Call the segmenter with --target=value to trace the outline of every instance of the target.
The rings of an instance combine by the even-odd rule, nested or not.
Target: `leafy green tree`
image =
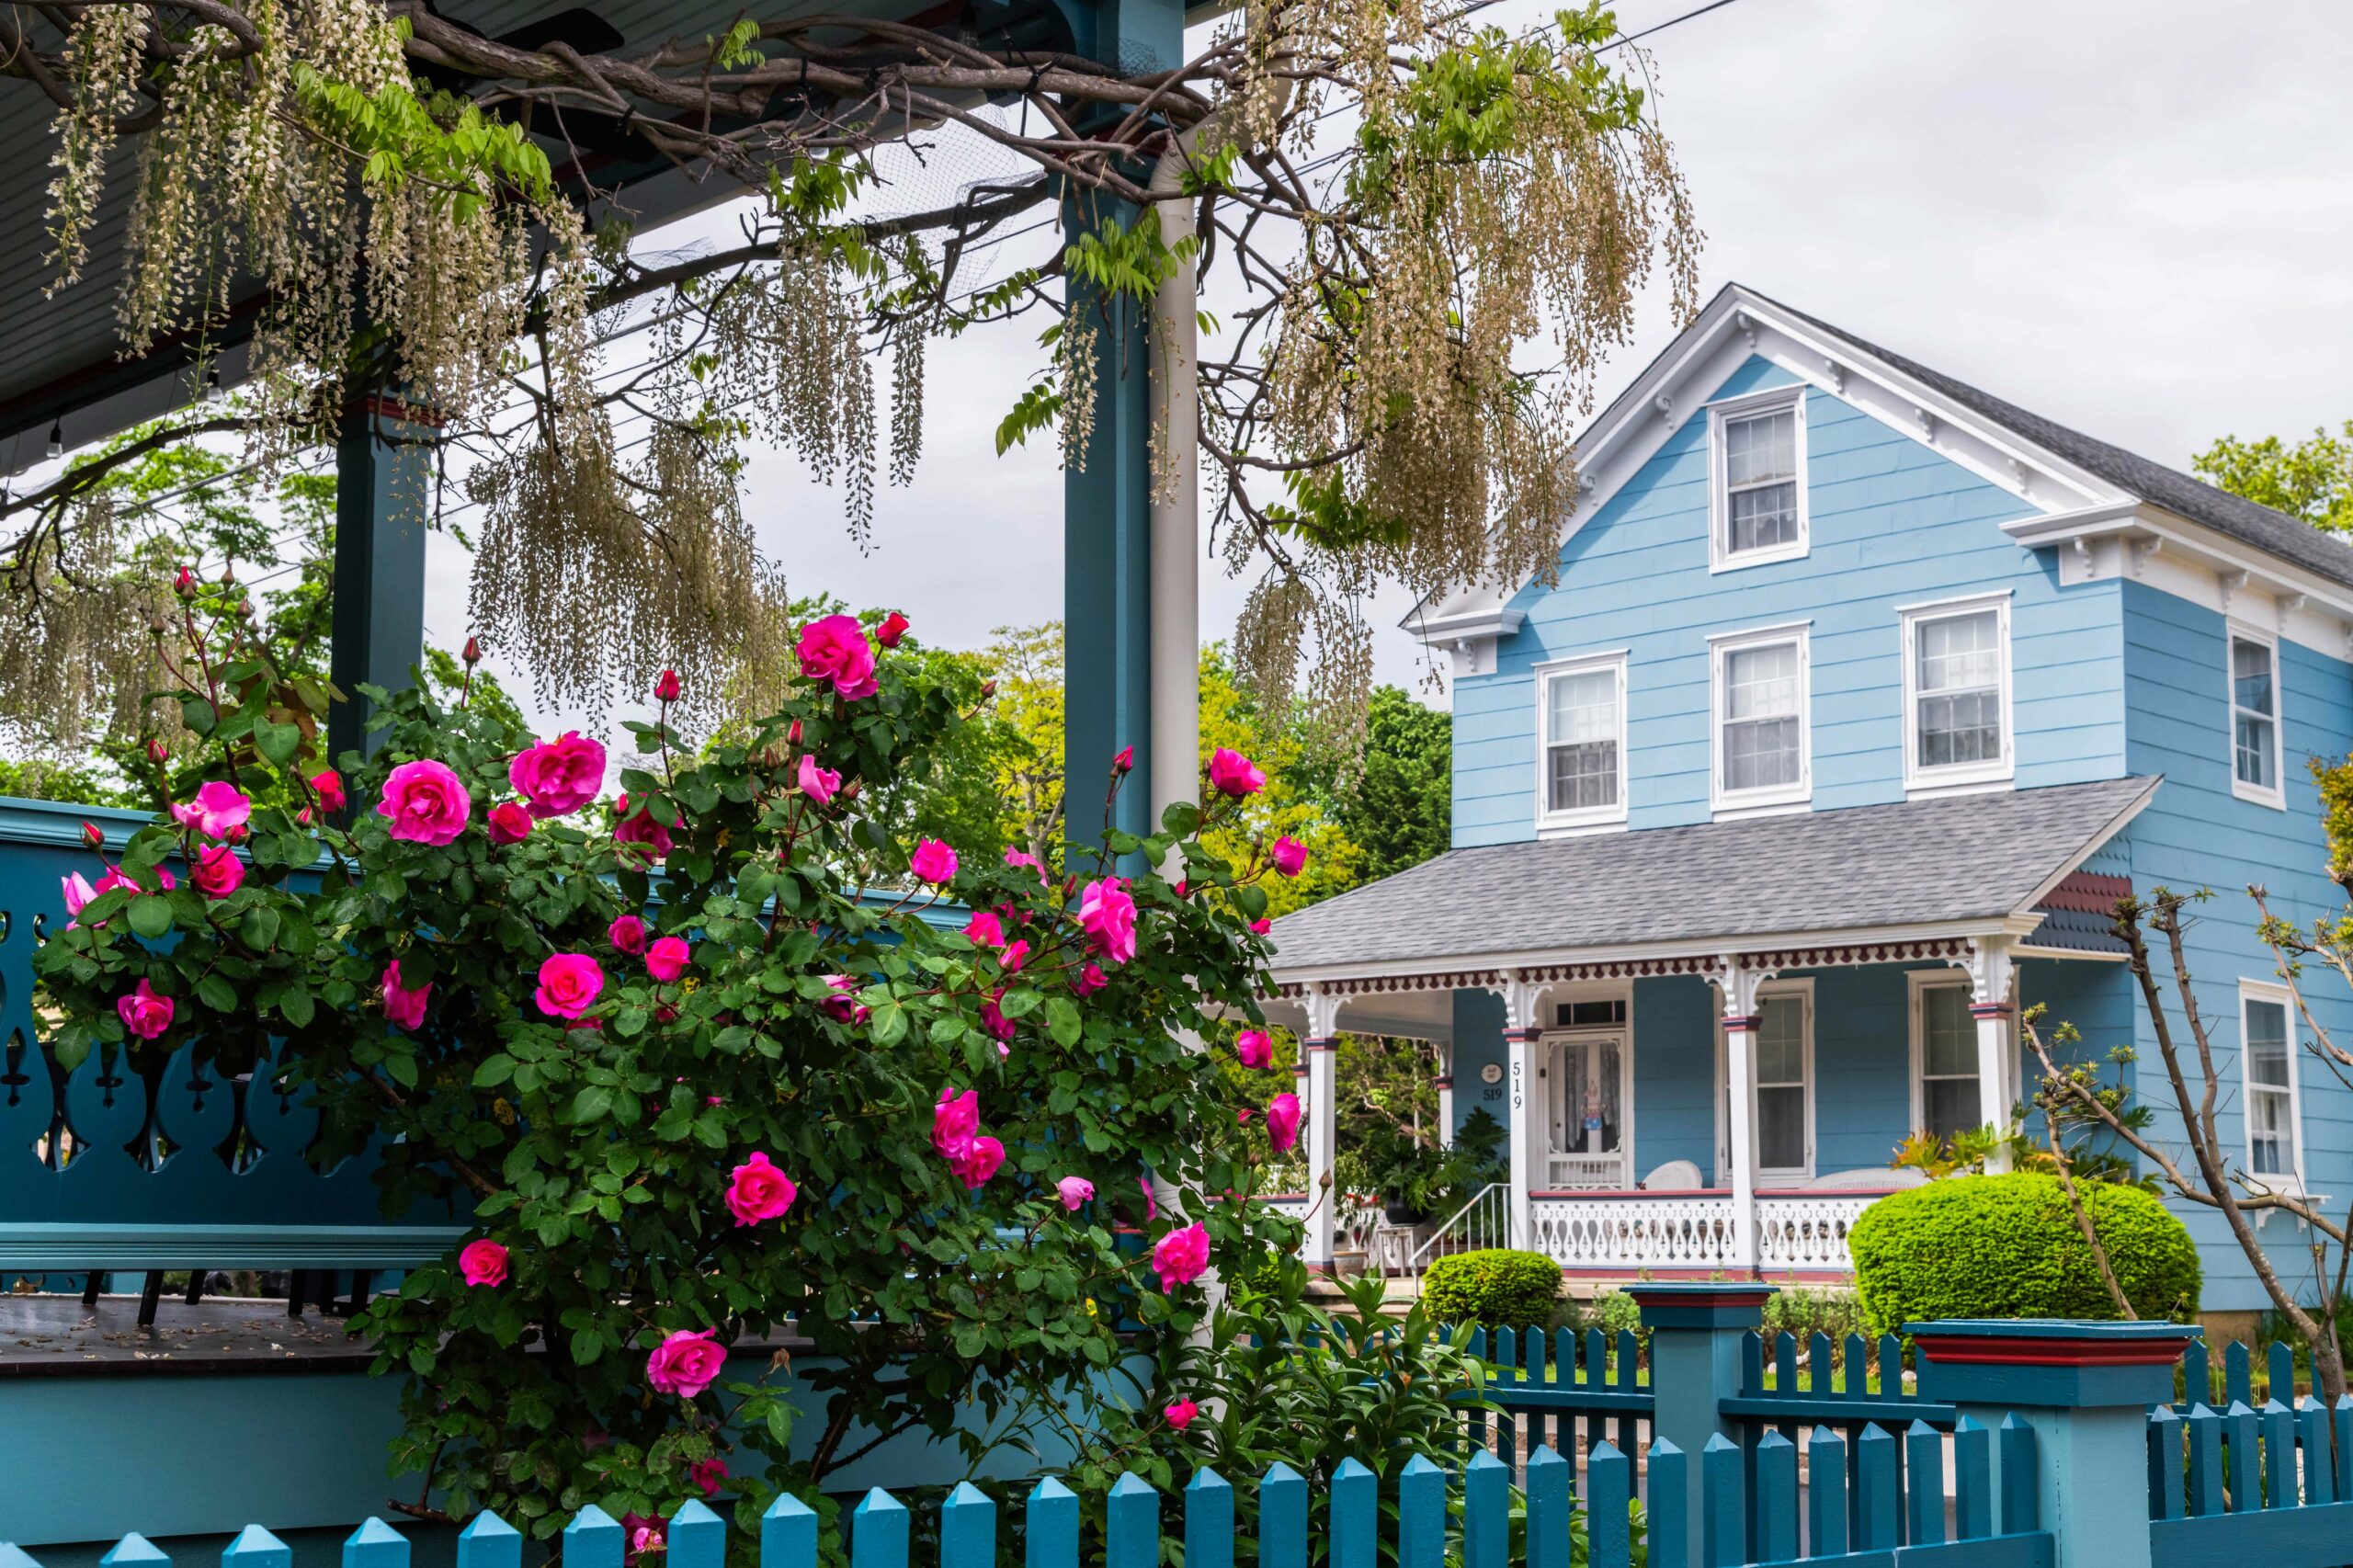
[[[2290,445],[2271,435],[2248,442],[2228,435],[2192,459],[2194,472],[2226,492],[2302,518],[2325,532],[2353,533],[2353,420],[2347,420],[2336,436],[2319,426],[2309,438]]]
[[[1449,714],[1425,706],[1398,687],[1376,687],[1370,700],[1367,738],[1358,773],[1338,793],[1337,824],[1361,851],[1360,873],[1367,881],[1386,877],[1447,851],[1451,842],[1451,722]]]

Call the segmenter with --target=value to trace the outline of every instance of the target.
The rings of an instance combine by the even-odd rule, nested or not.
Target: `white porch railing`
[[[1461,1210],[1448,1219],[1405,1257],[1402,1273],[1418,1274],[1438,1257],[1466,1252],[1510,1245],[1510,1188],[1506,1183],[1493,1183],[1482,1189]]]
[[[1769,1275],[1779,1270],[1849,1272],[1852,1265],[1846,1240],[1854,1221],[1881,1194],[1872,1193],[1764,1194],[1756,1199],[1757,1261],[1760,1271]]]
[[[1531,1249],[1545,1253],[1569,1269],[1594,1271],[1717,1271],[1739,1267],[1743,1227],[1754,1227],[1756,1267],[1766,1277],[1783,1272],[1846,1272],[1851,1267],[1846,1240],[1854,1221],[1879,1193],[1779,1193],[1757,1196],[1753,1213],[1744,1214],[1731,1195],[1719,1193],[1620,1193],[1603,1196],[1552,1194],[1530,1199]]]

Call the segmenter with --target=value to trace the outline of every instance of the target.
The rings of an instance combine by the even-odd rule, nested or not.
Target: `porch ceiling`
[[[1461,849],[1276,921],[1274,978],[1283,983],[1370,964],[1439,965],[1539,955],[1721,942],[1734,949],[1795,934],[1881,933],[2031,917],[2041,899],[2144,806],[2162,778],[2130,778],[1677,827]]]

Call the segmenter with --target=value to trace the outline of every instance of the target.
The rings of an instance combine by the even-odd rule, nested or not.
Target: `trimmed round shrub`
[[[1491,1327],[1549,1326],[1557,1304],[1563,1273],[1559,1264],[1540,1254],[1505,1249],[1483,1249],[1446,1256],[1433,1263],[1425,1273],[1421,1295],[1432,1317],[1446,1324],[1476,1321]]]
[[[2118,1315],[2055,1176],[2024,1173],[1944,1178],[1879,1199],[1858,1217],[1848,1238],[1864,1324],[1872,1335],[1901,1332],[1904,1324],[1946,1319],[2111,1319]],[[2189,1321],[2198,1312],[2201,1279],[2198,1254],[2183,1223],[2154,1196],[2137,1187],[2078,1182],[2079,1191],[2126,1297],[2142,1319]]]

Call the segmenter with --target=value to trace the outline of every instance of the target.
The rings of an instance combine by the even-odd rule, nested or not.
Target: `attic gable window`
[[[1809,548],[1804,472],[1804,388],[1793,385],[1744,395],[1710,404],[1711,570],[1722,571],[1805,556]]]

